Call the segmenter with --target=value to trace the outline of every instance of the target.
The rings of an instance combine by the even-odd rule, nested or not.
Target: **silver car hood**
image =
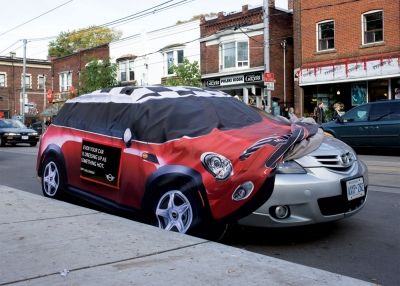
[[[327,167],[331,169],[336,169],[339,171],[343,170],[344,171],[352,166],[355,161],[357,161],[357,156],[353,149],[348,145],[341,141],[333,137],[328,136],[324,136],[321,143],[318,148],[308,154],[294,160],[298,163],[304,168],[321,167]]]

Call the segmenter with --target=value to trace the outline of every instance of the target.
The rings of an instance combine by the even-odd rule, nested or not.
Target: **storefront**
[[[341,64],[326,66],[310,66],[302,69],[299,73],[299,84],[303,89],[304,116],[311,115],[316,105],[317,100],[322,100],[329,109],[327,112],[328,116],[333,110],[333,104],[340,102],[344,104],[344,112],[357,105],[369,102],[383,100],[390,100],[400,98],[400,57],[388,57],[372,60],[365,60],[357,62],[348,62]]]
[[[262,94],[264,85],[263,80],[263,71],[258,71],[254,72],[216,77],[202,78],[204,87],[219,89],[233,96],[238,98],[247,104],[256,106],[261,108],[263,107]]]

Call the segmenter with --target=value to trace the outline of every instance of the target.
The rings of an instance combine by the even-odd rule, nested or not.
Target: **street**
[[[361,212],[352,217],[333,223],[322,225],[289,229],[260,229],[235,226],[228,234],[223,243],[262,254],[313,267],[383,285],[400,285],[400,229],[397,224],[400,217],[400,156],[365,155],[359,156],[368,165],[370,181],[367,204]],[[18,147],[0,147],[0,184],[36,194],[41,195],[40,183],[36,178],[35,169],[37,153],[37,147]]]

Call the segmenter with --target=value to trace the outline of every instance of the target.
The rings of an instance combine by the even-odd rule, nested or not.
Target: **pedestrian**
[[[299,118],[295,115],[294,110],[293,106],[292,108],[291,106],[288,110],[288,117],[291,122],[295,122],[299,121]]]
[[[314,109],[314,115],[313,117],[317,124],[321,124],[325,122],[325,115],[324,108],[324,104],[322,100],[319,100],[317,105]]]
[[[400,88],[395,88],[395,99],[400,99]]]
[[[290,119],[289,114],[289,109],[285,104],[282,111],[282,116],[288,119]]]
[[[336,121],[337,120],[344,114],[343,110],[344,108],[344,104],[340,102],[336,102],[338,103],[335,103],[333,107],[334,107],[334,112],[332,118],[332,120]]]

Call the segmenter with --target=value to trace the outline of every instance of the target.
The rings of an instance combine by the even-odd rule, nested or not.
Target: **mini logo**
[[[110,182],[114,181],[115,177],[111,174],[107,174],[106,177],[106,179]]]

